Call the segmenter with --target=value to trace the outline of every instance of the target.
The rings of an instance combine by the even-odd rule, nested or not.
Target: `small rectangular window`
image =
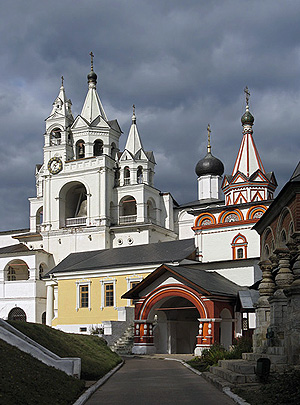
[[[89,289],[88,285],[81,285],[80,284],[79,289],[80,305],[78,305],[82,308],[87,308],[89,303]]]
[[[80,327],[80,332],[87,332],[87,327]]]
[[[105,306],[108,307],[114,306],[114,287],[113,283],[107,283],[109,284],[105,284]]]
[[[139,282],[137,281],[133,282],[131,282],[130,285],[130,289],[134,288],[138,283],[139,285]],[[135,301],[137,300],[131,300],[130,303],[131,305],[135,305]]]

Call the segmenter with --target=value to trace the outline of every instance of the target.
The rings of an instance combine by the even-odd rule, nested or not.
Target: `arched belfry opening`
[[[27,263],[20,259],[16,259],[11,261],[5,266],[5,277],[6,281],[24,281],[29,279],[29,268],[27,264]]]
[[[93,155],[96,156],[101,156],[103,153],[103,141],[99,139],[98,139],[96,140],[95,141],[93,147]]]
[[[76,159],[80,159],[85,157],[85,142],[82,140],[78,140],[76,143]]]
[[[61,133],[61,129],[59,128],[54,128],[50,133],[50,145],[53,146],[60,145],[61,143],[61,138],[62,140]]]
[[[127,196],[123,198],[122,198],[119,204],[119,222],[120,224],[136,222],[137,218],[137,206],[135,198],[132,196]]]
[[[82,183],[78,182],[72,182],[67,184],[61,189],[59,198],[60,204],[59,210],[60,214],[60,227],[85,226],[87,222],[87,192],[86,188]]]

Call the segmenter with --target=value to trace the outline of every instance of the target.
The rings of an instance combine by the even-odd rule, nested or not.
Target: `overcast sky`
[[[179,204],[197,199],[197,180],[194,169],[197,161],[206,155],[207,123],[211,125],[212,154],[224,161],[225,173],[231,173],[242,137],[241,117],[245,108],[243,89],[247,85],[251,91],[250,110],[255,117],[254,138],[266,171],[274,171],[279,184],[278,191],[291,175],[299,160],[300,84],[300,1],[250,0],[209,0],[53,0],[46,2],[38,0],[2,0],[0,20],[0,134],[1,138],[0,159],[0,230],[17,229],[29,226],[29,206],[27,198],[35,196],[35,163],[42,163],[43,149],[44,119],[49,115],[63,75],[67,96],[72,99],[74,117],[80,113],[87,90],[86,76],[90,69],[90,51],[94,52],[94,68],[98,76],[97,89],[109,119],[117,119],[123,131],[120,147],[124,147],[131,120],[132,104],[136,104],[137,124],[146,150],[153,150],[157,161],[155,184],[161,191],[170,191]]]

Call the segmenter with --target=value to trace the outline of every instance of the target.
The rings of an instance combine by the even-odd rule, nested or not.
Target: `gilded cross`
[[[61,76],[61,81],[63,87],[64,84],[64,78],[65,77]]]
[[[93,61],[94,55],[92,51],[91,51],[89,55],[91,56],[91,71],[93,71]]]

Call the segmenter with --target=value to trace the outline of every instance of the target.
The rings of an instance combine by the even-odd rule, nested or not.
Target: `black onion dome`
[[[198,177],[209,174],[212,175],[217,175],[221,176],[224,172],[224,166],[222,162],[217,158],[213,156],[209,151],[206,156],[198,162],[196,166],[195,171]]]
[[[254,121],[254,117],[253,116],[248,109],[243,115],[241,118],[242,125],[248,124],[249,125],[253,125]]]
[[[89,74],[87,76],[88,82],[95,82],[96,84],[97,80],[97,75],[92,69]]]

